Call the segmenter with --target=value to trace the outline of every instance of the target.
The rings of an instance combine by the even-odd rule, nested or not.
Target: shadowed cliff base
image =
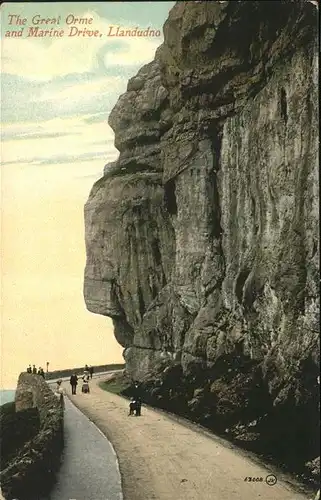
[[[238,377],[239,386],[233,386],[226,380],[218,379],[216,387],[221,389],[224,394],[217,392],[216,402],[217,406],[216,411],[213,402],[213,394],[206,396],[206,389],[193,389],[194,398],[189,398],[188,393],[193,385],[192,380],[185,379],[180,372],[180,365],[166,370],[166,377],[162,371],[157,375],[151,373],[146,382],[142,382],[139,387],[143,402],[153,407],[165,410],[192,421],[212,431],[244,449],[254,453],[267,462],[273,464],[294,476],[300,482],[312,488],[317,488],[319,483],[320,467],[320,460],[313,460],[318,451],[319,427],[319,421],[310,421],[309,425],[314,425],[315,437],[311,453],[311,444],[307,442],[307,436],[311,433],[307,429],[302,431],[303,422],[300,427],[298,422],[289,412],[273,409],[270,398],[266,395],[265,409],[266,413],[261,417],[257,417],[258,412],[253,411],[253,406],[249,404],[251,396],[245,389],[246,384],[242,383],[242,375]],[[134,392],[132,381],[126,373],[120,373],[99,384],[102,389],[130,398]],[[242,398],[244,406],[237,406],[237,398]],[[283,425],[280,425],[279,411],[282,413]],[[252,398],[261,409],[259,399]],[[244,410],[245,406],[247,410],[247,416]]]
[[[307,462],[316,463],[319,456],[319,394],[317,380],[320,370],[319,314],[318,47],[317,7],[308,1],[278,1],[202,2],[178,2],[170,12],[164,27],[164,44],[157,49],[154,61],[144,66],[128,83],[127,92],[120,97],[109,117],[119,155],[118,160],[105,168],[105,174],[93,187],[85,207],[86,245],[87,258],[84,287],[84,295],[88,310],[113,318],[116,339],[123,346],[127,372],[131,379],[142,381],[146,401],[187,416],[268,457],[273,456],[287,467],[305,474]]]
[[[129,417],[128,412],[128,400],[113,393],[99,388],[100,380],[106,381],[106,375],[92,382],[91,398],[76,397],[76,403],[113,443],[118,457],[122,479],[124,498],[130,500],[158,499],[197,500],[229,500],[233,499],[244,500],[255,500],[262,498],[269,500],[310,500],[314,492],[271,464],[266,464],[252,453],[236,447],[225,439],[217,436],[203,427],[171,413],[143,405],[140,417]],[[272,488],[267,481],[272,473],[277,479]]]

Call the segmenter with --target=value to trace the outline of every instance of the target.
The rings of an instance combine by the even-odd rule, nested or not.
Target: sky
[[[1,9],[1,267],[1,388],[15,389],[18,375],[31,363],[46,368],[47,360],[51,370],[89,364],[123,362],[122,349],[114,339],[111,319],[88,312],[83,299],[83,278],[85,259],[83,209],[92,185],[102,174],[104,165],[117,158],[113,132],[107,124],[108,115],[121,94],[125,92],[128,79],[143,65],[152,60],[156,49],[163,41],[162,27],[174,2],[115,2],[93,3],[3,3]],[[160,30],[160,36],[134,37],[107,36],[111,31],[115,34],[117,25],[122,29]],[[63,37],[40,36],[43,30],[63,30]],[[79,30],[98,31],[98,37],[83,37]],[[69,36],[72,27],[77,36]],[[37,37],[33,30],[38,26]]]

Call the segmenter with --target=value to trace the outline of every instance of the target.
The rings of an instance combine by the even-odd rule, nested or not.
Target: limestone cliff
[[[87,263],[85,273],[84,294],[88,310],[113,318],[116,339],[123,346],[127,370],[131,377],[142,381],[149,400],[187,415],[238,440],[279,455],[283,459],[300,454],[303,460],[312,460],[317,455],[318,409],[319,338],[318,245],[318,66],[317,10],[312,3],[281,1],[180,2],[173,7],[164,26],[164,44],[157,50],[154,61],[146,65],[128,83],[127,92],[120,97],[109,118],[119,155],[118,160],[105,168],[104,176],[94,185],[85,208]]]

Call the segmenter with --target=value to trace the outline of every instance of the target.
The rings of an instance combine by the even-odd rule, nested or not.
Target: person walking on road
[[[85,371],[82,377],[83,382],[82,387],[82,392],[85,393],[90,393],[89,382],[89,372],[87,371]]]
[[[141,390],[137,381],[135,381],[134,384],[134,386],[132,390],[132,396],[135,403],[135,415],[137,416],[141,416],[141,411],[142,401],[141,394]]]
[[[57,383],[56,387],[55,392],[56,397],[58,398],[63,409],[65,407],[64,398],[65,391],[64,390],[61,384],[62,384],[62,380],[58,380]]]
[[[78,382],[78,378],[76,374],[74,373],[73,373],[70,378],[70,383],[72,390],[72,395],[76,395],[76,390]]]
[[[94,367],[90,365],[89,368],[90,379],[92,379],[94,371]]]

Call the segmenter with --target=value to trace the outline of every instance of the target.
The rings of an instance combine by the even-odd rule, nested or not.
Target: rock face
[[[105,167],[104,176],[94,185],[85,208],[87,263],[85,273],[84,295],[89,311],[112,317],[118,342],[123,346],[127,372],[134,379],[142,381],[146,399],[189,416],[252,447],[288,461],[299,453],[302,463],[318,456],[317,434],[319,429],[317,376],[319,372],[318,122],[318,65],[317,8],[309,2],[234,2],[180,2],[172,9],[164,26],[164,44],[157,50],[154,61],[144,66],[128,84],[127,92],[121,96],[110,115],[109,122],[115,133],[115,144],[120,153],[117,161]]]

